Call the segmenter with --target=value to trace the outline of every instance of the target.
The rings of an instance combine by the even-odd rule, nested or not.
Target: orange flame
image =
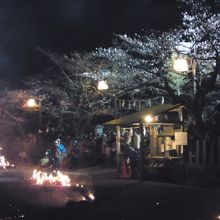
[[[58,170],[55,174],[57,175],[50,174],[52,173],[49,174],[45,172],[39,171],[35,169],[33,172],[32,177],[31,179],[36,183],[34,184],[41,185],[50,185],[63,186],[67,187],[71,186],[71,181],[69,177],[70,176],[64,175],[59,171]]]

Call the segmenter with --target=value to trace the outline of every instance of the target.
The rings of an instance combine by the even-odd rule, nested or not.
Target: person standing
[[[126,148],[126,163],[129,168],[130,168],[131,174],[131,178],[137,178],[137,170],[138,166],[139,156],[137,149],[136,149],[129,145],[127,145]]]
[[[56,140],[53,145],[52,150],[52,166],[54,171],[57,171],[59,169],[60,161],[60,155],[61,153],[59,149],[59,142]]]
[[[57,139],[56,142],[58,143],[58,147],[60,154],[60,160],[64,159],[66,156],[67,155],[67,151],[64,145],[65,144],[62,144],[60,139]]]

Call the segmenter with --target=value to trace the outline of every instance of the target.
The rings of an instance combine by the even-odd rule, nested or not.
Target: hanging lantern
[[[107,85],[106,81],[102,80],[103,81],[99,81],[98,84],[98,90],[107,90],[108,89],[108,85]]]
[[[35,99],[31,98],[32,99],[28,99],[27,104],[28,107],[36,107],[37,105],[37,103]]]
[[[189,69],[187,61],[185,58],[179,58],[175,60],[173,65],[173,69],[178,72],[185,72],[189,71]]]
[[[149,123],[153,121],[153,117],[151,115],[147,115],[145,118],[145,120],[148,124]]]

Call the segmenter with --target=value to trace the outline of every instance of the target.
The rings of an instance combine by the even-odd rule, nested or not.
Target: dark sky
[[[107,47],[111,45],[113,34],[118,33],[131,35],[144,29],[154,28],[157,29],[165,29],[173,26],[178,17],[176,0],[81,0],[43,0],[34,1],[28,0],[20,0],[16,1],[8,0],[0,0],[0,77],[9,79],[12,81],[17,82],[27,76],[43,70],[44,66],[44,57],[35,50],[36,45],[37,46],[59,52],[65,52],[77,50],[83,51],[92,50],[101,46]]]

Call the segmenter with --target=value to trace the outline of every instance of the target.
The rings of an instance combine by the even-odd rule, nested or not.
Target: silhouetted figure
[[[60,161],[60,154],[61,152],[59,150],[59,142],[57,141],[55,141],[52,148],[51,152],[52,156],[52,164],[53,170],[57,171],[59,169]]]

